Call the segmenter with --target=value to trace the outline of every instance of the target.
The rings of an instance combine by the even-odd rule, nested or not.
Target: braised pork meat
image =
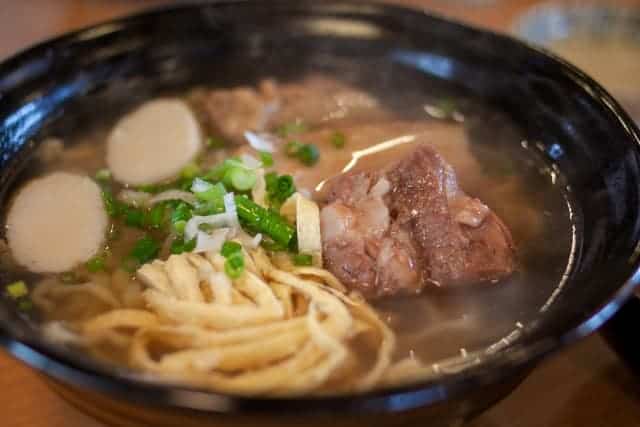
[[[479,200],[468,196],[459,188],[454,170],[438,153],[428,146],[421,146],[395,164],[382,171],[369,171],[346,174],[329,182],[327,205],[323,207],[321,214],[324,253],[326,266],[346,285],[370,298],[388,295],[418,293],[428,286],[451,287],[474,283],[498,281],[512,273],[515,267],[514,246],[509,230],[499,218]]]

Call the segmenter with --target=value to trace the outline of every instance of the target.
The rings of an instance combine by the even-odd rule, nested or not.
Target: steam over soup
[[[560,176],[549,179],[549,169],[530,152],[524,139],[503,115],[465,100],[406,100],[406,109],[390,108],[404,98],[400,92],[383,99],[343,82],[315,74],[299,82],[261,81],[257,86],[222,89],[199,88],[178,97],[152,100],[65,148],[56,139],[43,142],[33,178],[17,189],[6,211],[6,250],[1,261],[15,280],[4,289],[26,316],[41,321],[46,338],[110,363],[153,374],[163,381],[246,395],[274,395],[344,393],[406,383],[445,373],[450,365],[495,350],[505,335],[513,338],[549,299],[565,268],[571,235]]]

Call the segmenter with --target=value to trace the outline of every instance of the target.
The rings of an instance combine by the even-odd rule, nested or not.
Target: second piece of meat
[[[512,273],[515,267],[514,247],[510,232],[501,220],[482,202],[466,195],[459,187],[452,167],[430,147],[424,146],[417,149],[396,164],[382,172],[363,172],[347,174],[329,182],[328,203],[321,212],[325,264],[347,287],[360,291],[369,299],[386,295],[418,293],[428,285],[447,287],[473,283],[498,281]]]

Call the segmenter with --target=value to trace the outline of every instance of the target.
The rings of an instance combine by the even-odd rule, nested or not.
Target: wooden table
[[[626,427],[640,426],[640,385],[617,359],[597,334],[546,361],[511,395],[473,422],[469,427]],[[162,0],[17,0],[0,0],[0,59],[34,42],[59,33],[147,7],[169,2]],[[3,405],[0,425],[10,427],[105,427],[104,425],[82,414],[48,389],[38,374],[0,351],[0,400]],[[483,7],[470,9],[453,0],[402,0],[397,2],[422,7],[429,7],[442,13],[497,30],[504,30],[522,10],[536,2],[532,0],[496,0],[496,8]],[[640,3],[628,0],[623,3]]]

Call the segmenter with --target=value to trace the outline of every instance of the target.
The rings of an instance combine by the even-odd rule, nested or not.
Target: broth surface
[[[504,221],[513,234],[517,250],[518,269],[511,278],[498,284],[478,284],[455,290],[428,288],[421,295],[388,298],[373,302],[373,306],[396,334],[399,341],[393,359],[417,358],[427,365],[487,348],[535,319],[558,285],[566,268],[573,237],[564,182],[538,155],[534,144],[511,123],[506,115],[469,99],[457,98],[416,99],[410,96],[402,109],[396,107],[404,97],[402,93],[389,92],[379,103],[361,108],[345,106],[328,95],[327,105],[311,109],[308,129],[294,137],[301,142],[317,145],[321,157],[315,166],[307,167],[279,152],[274,153],[274,163],[279,173],[291,173],[298,187],[320,203],[325,200],[324,185],[326,181],[348,171],[382,168],[422,144],[430,144],[454,167],[461,187],[466,193],[483,201]],[[123,259],[144,232],[124,226],[121,219],[113,223],[104,272],[92,273],[83,266],[74,271],[75,280],[90,279],[108,286],[119,287],[118,293],[126,296],[131,288],[129,307],[145,307],[138,296],[141,284],[118,268]],[[89,130],[76,140],[68,142],[61,155],[37,163],[28,173],[35,176],[61,170],[92,175],[106,166],[104,140],[113,123],[106,123],[103,128]],[[69,320],[88,319],[105,309],[98,303],[89,305],[84,298],[69,298],[44,320]],[[200,160],[202,165],[213,165],[228,156],[252,152],[246,144],[207,151]],[[49,276],[29,273],[13,263],[6,252],[2,261],[9,269],[9,278],[25,279],[31,284]],[[117,349],[107,346],[93,348],[93,354],[104,360],[126,365],[128,356]],[[362,355],[361,364],[368,365],[367,353],[371,350],[366,340],[353,340],[353,351]],[[343,148],[332,147],[331,134],[337,131],[344,133],[346,142]],[[196,91],[181,95],[192,103]],[[113,183],[114,194],[125,187]],[[161,251],[161,259],[169,254],[165,246]],[[35,311],[30,314],[37,319],[41,316]],[[330,381],[325,387],[330,391],[332,386]],[[297,116],[281,119],[298,120]],[[357,367],[350,372],[363,371]]]

